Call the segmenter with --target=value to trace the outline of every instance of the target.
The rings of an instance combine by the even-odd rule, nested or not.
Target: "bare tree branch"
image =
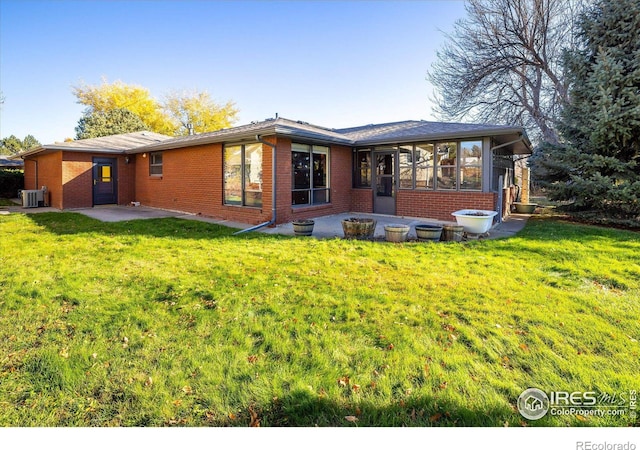
[[[562,69],[562,55],[565,49],[574,46],[574,22],[578,11],[587,0],[468,0],[466,8],[469,17],[457,22],[444,47],[437,54],[437,59],[428,74],[428,78],[436,88],[437,113],[446,120],[468,118],[475,121],[514,123],[530,128],[534,138],[557,143],[557,134],[553,124],[558,115],[561,104],[567,100],[567,86]]]

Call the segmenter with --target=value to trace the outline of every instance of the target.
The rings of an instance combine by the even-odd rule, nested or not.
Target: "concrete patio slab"
[[[410,225],[410,231],[407,239],[417,239],[415,232],[415,225],[422,224],[456,225],[456,221],[443,221],[435,219],[394,216],[375,214],[353,213],[345,213],[318,217],[313,219],[315,223],[312,237],[324,239],[331,238],[340,238],[344,237],[341,221],[352,217],[367,218],[373,219],[377,221],[376,228],[374,234],[374,239],[384,239],[385,235],[384,227],[388,225],[397,224]],[[501,223],[494,226],[489,232],[487,239],[505,238],[514,235],[524,228],[529,215],[523,214],[513,214]],[[264,233],[275,234],[294,235],[292,222],[285,224],[281,224],[271,228],[265,228],[257,230]]]

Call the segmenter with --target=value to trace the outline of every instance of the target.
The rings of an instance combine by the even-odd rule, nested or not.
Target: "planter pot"
[[[406,241],[410,228],[408,225],[396,224],[384,226],[386,240],[390,242],[402,242]]]
[[[512,204],[516,207],[515,208],[516,213],[527,214],[532,214],[535,210],[537,206],[537,204],[533,203],[527,203],[515,202]]]
[[[459,225],[448,225],[444,226],[443,235],[443,241],[452,241],[459,242],[463,240],[464,227]]]
[[[439,241],[442,235],[443,227],[439,225],[425,224],[419,224],[415,226],[417,238],[421,241]]]
[[[294,234],[301,236],[308,236],[312,235],[313,230],[315,222],[312,220],[301,220],[299,221],[295,221],[292,223],[293,225]]]
[[[497,215],[497,211],[481,210],[460,210],[451,214],[456,218],[457,225],[464,227],[464,232],[471,233],[482,234],[487,232],[491,227],[493,223],[493,218]]]
[[[377,223],[377,221],[373,219],[363,218],[354,218],[356,217],[342,220],[342,225],[345,238],[350,239],[373,239],[374,234]]]

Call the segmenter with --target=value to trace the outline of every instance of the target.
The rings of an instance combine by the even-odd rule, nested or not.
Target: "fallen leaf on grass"
[[[529,351],[529,349],[527,345],[523,343],[522,342],[519,346],[522,350],[526,352],[527,351]]]
[[[68,349],[64,348],[60,350],[59,355],[64,358],[69,358],[69,353]]]
[[[429,421],[431,422],[435,422],[439,420],[442,416],[442,413],[437,413],[429,417]]]
[[[185,394],[189,395],[193,393],[192,387],[187,385],[182,388],[182,392]]]
[[[260,418],[259,420],[258,415],[255,411],[251,405],[248,410],[250,415],[250,419],[251,419],[249,426],[252,427],[260,427]]]
[[[354,392],[358,392],[360,389],[360,385],[356,384],[353,384],[352,387],[352,389]]]
[[[355,416],[351,415],[349,416],[345,416],[345,420],[346,420],[353,423],[357,422],[359,419]]]
[[[442,390],[446,389],[448,384],[448,383],[449,382],[445,381],[439,385],[439,388]]]
[[[587,418],[581,415],[576,415],[576,418],[581,421],[584,422],[588,421],[587,420]]]
[[[350,381],[349,377],[347,376],[343,376],[337,380],[339,386],[344,387],[348,386]]]
[[[258,358],[258,356],[256,355],[250,355],[247,359],[249,363],[253,364],[253,363],[257,362]]]

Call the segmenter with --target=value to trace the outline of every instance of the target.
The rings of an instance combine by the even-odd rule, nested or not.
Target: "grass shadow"
[[[260,426],[273,427],[379,427],[382,423],[386,427],[460,427],[549,426],[545,418],[534,422],[526,421],[512,406],[502,405],[488,405],[482,409],[430,396],[400,400],[395,404],[381,407],[365,400],[355,401],[350,404],[342,404],[305,390],[297,390],[282,398],[275,398],[267,406],[252,405],[232,420],[226,419],[209,422],[213,426],[246,426],[255,425],[258,417]],[[583,425],[577,421],[575,425]]]
[[[146,236],[159,238],[186,239],[196,240],[203,239],[233,239],[250,240],[267,236],[263,234],[250,232],[240,235],[233,235],[239,230],[222,225],[204,222],[174,218],[143,219],[117,222],[104,222],[78,213],[68,212],[49,212],[29,215],[29,219],[39,226],[45,228],[48,232],[59,235],[89,234],[135,236]],[[285,239],[291,237],[278,235],[270,235]]]

